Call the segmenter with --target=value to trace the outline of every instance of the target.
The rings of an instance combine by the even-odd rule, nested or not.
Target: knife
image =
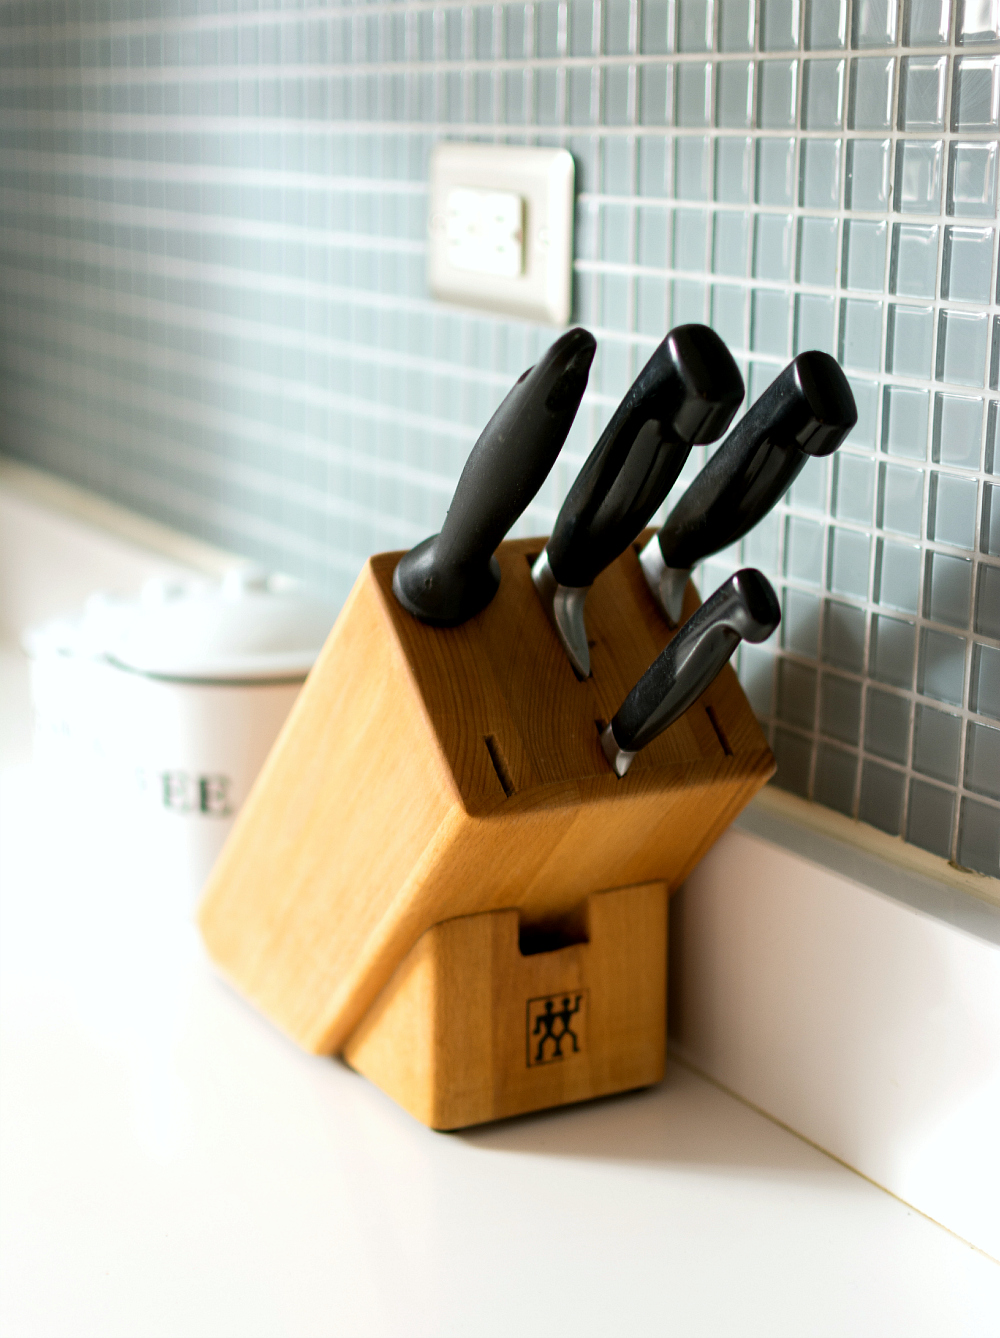
[[[636,753],[651,742],[681,716],[710,685],[742,640],[761,643],[778,627],[781,615],[777,596],[767,579],[754,568],[741,569],[721,585],[681,628],[626,697],[617,714],[601,734],[602,747],[608,761],[619,777],[624,777]]]
[[[499,588],[500,568],[493,554],[505,535],[541,487],[566,439],[586,387],[597,343],[589,332],[578,327],[561,336],[532,368],[522,374],[488,423],[467,460],[440,533],[420,543],[401,558],[394,571],[392,586],[397,600],[410,614],[435,627],[457,626],[485,608]]]
[[[837,362],[827,353],[812,351],[799,354],[769,386],[689,486],[662,527],[639,554],[646,581],[672,627],[681,621],[684,591],[692,568],[700,561],[737,541],[764,517],[796,478],[810,456],[825,456],[836,450],[857,422],[857,410],[849,384]]]
[[[634,541],[673,486],[694,444],[714,441],[726,431],[745,394],[742,378],[724,342],[704,325],[684,325],[672,330],[657,348],[618,407],[571,488],[556,521],[552,536],[533,566],[532,579],[577,676],[583,680],[590,675],[590,661],[583,602],[595,577]]]

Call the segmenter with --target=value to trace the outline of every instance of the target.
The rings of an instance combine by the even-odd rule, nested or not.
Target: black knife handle
[[[567,495],[547,547],[549,565],[560,586],[588,587],[599,573],[633,542],[672,488],[694,444],[714,441],[726,431],[744,396],[743,378],[723,341],[708,327],[694,324],[677,327],[661,342],[619,405]]]
[[[684,493],[659,532],[658,540],[664,563],[669,568],[686,570],[739,539],[763,518],[791,484],[810,456],[825,456],[836,450],[857,422],[857,409],[849,384],[838,363],[827,353],[812,351],[799,354],[756,401]]]
[[[743,639],[756,643],[765,640],[777,627],[781,618],[779,602],[771,585],[759,571],[749,568],[740,570],[720,586],[689,619],[629,693],[610,725],[618,749],[633,753],[646,746],[678,718],[707,689]]]
[[[560,337],[534,366],[520,377],[488,423],[467,460],[440,533],[420,543],[400,560],[393,575],[393,590],[401,605],[417,618],[434,626],[455,626],[475,615],[491,601],[499,585],[499,567],[492,554],[541,487],[566,439],[586,387],[597,343],[589,332],[577,327]]]

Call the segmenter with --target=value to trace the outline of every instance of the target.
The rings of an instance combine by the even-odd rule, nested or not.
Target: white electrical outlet
[[[428,283],[433,297],[449,302],[564,327],[570,320],[572,297],[574,162],[567,150],[447,142],[436,145],[431,158],[428,263]]]

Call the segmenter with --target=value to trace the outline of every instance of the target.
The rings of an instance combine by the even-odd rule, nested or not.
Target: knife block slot
[[[493,994],[485,995],[455,956],[448,957],[479,1015],[479,1053],[465,1048],[462,1061],[482,1077],[503,1025],[490,1011],[510,981],[578,957],[607,962],[625,990],[644,989],[645,939],[660,932],[653,920],[604,957],[593,917],[608,889],[679,884],[775,769],[768,746],[729,665],[687,712],[637,757],[620,780],[604,757],[598,731],[671,638],[631,548],[597,578],[587,598],[587,620],[593,643],[591,678],[577,680],[533,586],[528,557],[541,551],[543,539],[504,542],[497,553],[501,584],[488,608],[459,627],[434,630],[405,613],[391,592],[392,574],[400,554],[379,554],[366,564],[237,820],[206,887],[198,921],[208,952],[228,980],[304,1049],[317,1053],[353,1051],[389,981],[422,943],[466,921],[509,925],[501,959],[488,958]],[[544,1089],[546,1096],[498,1098],[483,1118],[633,1086],[656,1065],[604,1058],[586,1082]],[[565,983],[559,975],[531,978],[538,997],[555,994]],[[576,940],[553,950],[536,935],[553,931]],[[697,591],[688,585],[685,615],[698,607]],[[521,922],[526,942],[550,951],[518,950]],[[516,1048],[524,1064],[523,1016]],[[498,1092],[509,1081],[489,1069]],[[409,1064],[404,1048],[392,1063]]]
[[[712,706],[706,706],[706,713],[721,746],[724,754],[728,757],[733,756],[733,751],[726,736],[724,731]]]
[[[514,792],[515,787],[508,767],[501,748],[495,736],[489,734],[484,740],[494,770],[506,796],[510,797]]]

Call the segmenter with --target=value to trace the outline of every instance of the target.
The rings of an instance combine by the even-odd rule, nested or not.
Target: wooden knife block
[[[530,581],[530,562],[544,540],[507,541],[497,553],[503,575],[498,595],[482,613],[457,629],[431,629],[405,613],[390,591],[397,554],[381,554],[367,562],[242,811],[207,885],[198,919],[209,954],[235,987],[307,1051],[343,1054],[416,1116],[435,1127],[452,1127],[655,1082],[663,1071],[665,1008],[665,890],[677,886],[775,769],[772,755],[729,665],[681,719],[637,756],[625,778],[617,779],[600,750],[599,731],[670,637],[630,549],[597,579],[586,604],[593,676],[577,681]],[[541,1041],[551,1025],[552,1039],[534,1064],[528,1034]],[[689,585],[687,613],[698,604]]]

